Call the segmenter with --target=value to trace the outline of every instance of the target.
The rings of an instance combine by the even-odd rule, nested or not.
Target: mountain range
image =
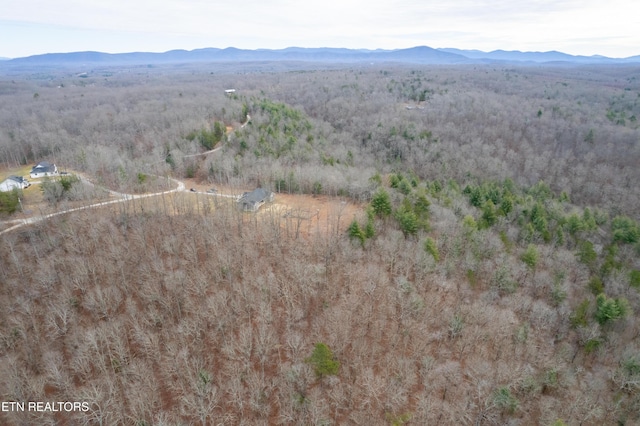
[[[291,47],[283,49],[260,49],[252,50],[233,48],[209,48],[190,50],[173,50],[162,53],[138,52],[112,54],[92,51],[65,53],[50,53],[0,61],[0,66],[23,65],[141,65],[191,63],[214,62],[294,61],[336,63],[393,63],[440,64],[489,64],[494,63],[531,64],[619,64],[640,63],[640,55],[626,58],[611,58],[599,55],[591,56],[576,56],[556,51],[540,52],[529,52],[497,50],[488,52],[450,48],[433,49],[424,45],[405,49],[389,50],[374,50],[337,48],[311,48]]]

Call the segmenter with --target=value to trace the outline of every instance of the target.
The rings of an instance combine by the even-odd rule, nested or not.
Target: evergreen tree
[[[403,177],[398,184],[397,188],[403,195],[407,195],[411,193],[412,189],[412,187],[410,183],[407,179]]]
[[[0,192],[0,213],[12,214],[18,209],[19,203],[19,191],[15,189],[9,192]]]
[[[481,207],[483,202],[484,202],[484,197],[481,191],[480,187],[467,187],[464,191],[469,193],[469,199],[470,203],[472,206],[480,208]],[[468,191],[467,190],[467,188],[469,188]]]
[[[373,238],[375,235],[375,215],[372,209],[368,208],[370,209],[367,209],[367,222],[365,226],[364,233],[364,237],[368,239]]]
[[[588,230],[593,230],[597,228],[595,218],[593,214],[589,208],[588,207],[584,209],[583,214],[583,221],[584,227]]]
[[[556,230],[555,241],[555,245],[559,247],[564,246],[565,242],[565,238],[564,233],[562,227],[557,227]]]
[[[416,197],[414,204],[414,210],[417,215],[422,217],[429,214],[430,203],[426,197],[424,193],[420,192]]]
[[[337,375],[340,367],[340,363],[334,359],[334,355],[328,346],[323,343],[317,343],[311,356],[305,360],[307,362],[313,365],[316,376],[320,378],[330,375]]]
[[[385,218],[392,214],[392,207],[389,195],[385,190],[381,188],[374,195],[371,202],[371,206],[376,215],[381,218]]]
[[[640,241],[640,225],[632,219],[626,216],[618,216],[612,220],[613,240],[615,242],[620,242],[630,244]]]
[[[625,317],[629,310],[628,301],[623,298],[608,298],[604,293],[600,293],[596,298],[596,308],[595,317],[599,324],[603,325],[609,322]]]
[[[532,209],[530,217],[531,222],[533,225],[534,229],[542,235],[547,234],[547,223],[546,212],[542,204],[537,202]]]
[[[358,239],[362,245],[364,245],[365,237],[365,235],[361,229],[359,224],[355,217],[354,217],[353,221],[352,221],[347,230],[348,234],[351,239]]]
[[[578,259],[583,263],[589,267],[592,272],[596,269],[597,254],[595,251],[593,244],[589,241],[583,241],[579,244],[578,251]]]
[[[400,228],[405,236],[406,237],[410,235],[415,235],[419,229],[418,219],[413,211],[405,208],[406,207],[402,207],[395,212],[395,217],[399,224]]]
[[[500,203],[500,212],[503,216],[507,216],[513,209],[513,206],[514,202],[512,196],[508,195],[502,197],[502,199]]]
[[[539,256],[538,251],[535,245],[529,244],[526,250],[521,257],[521,259],[527,266],[527,267],[533,271],[537,265]]]
[[[482,219],[481,223],[483,228],[487,228],[493,225],[497,222],[497,216],[495,206],[491,200],[487,200],[483,206],[483,211],[481,219]]]
[[[573,236],[584,229],[584,225],[581,219],[577,214],[573,213],[567,219],[565,223],[565,227],[569,233]]]

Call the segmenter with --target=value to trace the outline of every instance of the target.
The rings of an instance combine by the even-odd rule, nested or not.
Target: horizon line
[[[376,48],[358,48],[329,46],[309,47],[292,45],[282,48],[242,48],[233,46],[221,47],[208,46],[190,49],[180,48],[158,51],[132,51],[112,52],[97,50],[57,51],[33,54],[25,56],[11,57],[0,56],[0,61],[9,61],[49,55],[65,55],[87,53],[110,55],[149,54],[155,54],[160,55],[172,52],[193,52],[207,50],[233,50],[257,52],[262,51],[284,51],[290,49],[313,50],[319,50],[323,49],[332,50],[344,50],[366,52],[395,52],[420,48],[427,48],[436,51],[463,55],[465,53],[489,54],[502,53],[527,54],[559,54],[575,58],[586,58],[620,60],[624,60],[639,57],[640,53],[638,54],[624,57],[613,57],[600,54],[586,55],[576,55],[557,50],[534,51],[528,50],[514,50],[496,49],[488,51],[477,49],[468,49],[452,47],[439,47],[435,48],[427,45],[417,45],[409,47],[392,49]],[[460,53],[449,52],[451,49]],[[468,58],[471,59],[480,59],[478,58]]]

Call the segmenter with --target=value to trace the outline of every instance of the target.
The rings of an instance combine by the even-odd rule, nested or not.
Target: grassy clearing
[[[21,176],[25,177],[29,180],[29,174],[31,170],[32,166],[30,165],[23,166],[14,168],[0,167],[0,182],[4,181],[7,178],[12,175]]]

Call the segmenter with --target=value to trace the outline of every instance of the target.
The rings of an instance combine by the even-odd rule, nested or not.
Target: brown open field
[[[293,232],[297,229],[301,236],[309,236],[319,232],[331,231],[344,232],[353,218],[363,214],[363,206],[347,198],[324,196],[326,195],[315,196],[303,194],[296,194],[276,193],[274,202],[261,207],[258,213],[259,215],[274,214],[284,219],[285,226]],[[227,185],[199,184],[193,179],[184,179],[185,186],[188,190],[192,188],[199,192],[205,192],[212,187],[217,189],[217,194],[226,196],[233,195],[239,195],[254,188],[235,188]],[[205,197],[217,197],[207,194],[197,194],[198,198]],[[217,199],[223,200],[222,196]]]

